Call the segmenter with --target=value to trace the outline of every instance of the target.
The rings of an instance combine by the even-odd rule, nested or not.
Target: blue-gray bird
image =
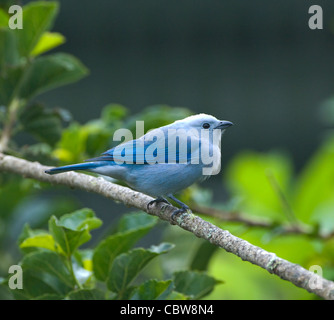
[[[160,202],[170,203],[166,198],[171,199],[182,207],[172,213],[172,219],[175,215],[188,211],[189,207],[176,198],[174,194],[188,187],[194,183],[203,180],[220,171],[221,157],[221,137],[225,129],[233,125],[231,121],[222,121],[210,115],[202,114],[197,114],[156,129],[150,131],[138,139],[123,143],[105,152],[99,157],[87,160],[87,162],[50,169],[44,172],[52,175],[69,171],[88,171],[111,177],[126,182],[131,188],[155,198],[147,206]]]

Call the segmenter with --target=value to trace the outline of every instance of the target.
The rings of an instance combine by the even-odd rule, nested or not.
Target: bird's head
[[[213,116],[212,115],[202,114],[196,114],[198,115],[193,115],[181,120],[176,121],[175,124],[181,127],[185,128],[201,130],[208,130],[213,131],[211,130],[218,129],[222,131],[222,132],[229,127],[233,125],[233,123],[229,121],[223,120],[219,120]]]

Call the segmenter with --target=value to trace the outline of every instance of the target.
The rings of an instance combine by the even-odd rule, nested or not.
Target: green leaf
[[[13,97],[14,92],[18,83],[22,77],[23,73],[23,66],[19,65],[12,67],[3,69],[3,66],[0,65],[1,69],[5,71],[0,73],[0,105],[4,105],[4,106],[8,107]],[[4,45],[8,50],[8,56],[5,49],[4,55],[0,57],[0,58],[5,60],[1,62],[10,64],[11,62],[9,56],[14,58],[16,54],[12,55],[11,54],[10,44],[8,47],[5,43]],[[2,39],[1,40],[2,35],[1,28],[0,31],[0,45],[7,41]]]
[[[159,281],[154,279],[150,279],[139,286],[133,291],[130,299],[133,300],[164,300],[171,294],[173,287],[173,283],[171,280],[163,281]]]
[[[271,217],[276,220],[281,221],[286,221],[285,209],[277,192],[273,187],[271,183],[270,177],[273,177],[284,194],[288,196],[292,171],[292,167],[290,159],[283,154],[274,152],[269,153],[247,152],[243,152],[233,159],[226,171],[227,175],[228,185],[233,195],[243,198],[243,205],[242,209],[252,214],[262,216]]]
[[[57,243],[62,249],[66,256],[70,256],[79,245],[79,243],[83,243],[89,241],[90,238],[87,229],[78,232],[64,229],[58,225],[58,219],[54,216],[52,216],[49,221],[49,230],[53,237]]]
[[[105,124],[102,120],[91,120],[81,128],[87,133],[87,138],[85,146],[85,151],[89,157],[93,157],[98,154],[100,154],[110,147],[109,143],[112,138],[112,133],[115,131],[110,128],[107,128]]]
[[[114,104],[110,104],[103,108],[100,118],[91,120],[83,126],[85,130],[86,130],[88,134],[86,144],[86,152],[89,156],[93,157],[103,152],[108,148],[110,148],[110,142],[112,139],[112,135],[114,131],[124,126],[123,119],[127,113],[127,109],[120,105]]]
[[[0,8],[0,27],[4,27],[8,28],[9,16],[4,10]],[[1,47],[2,49],[4,48],[2,47]]]
[[[87,225],[89,231],[98,228],[102,225],[102,221],[100,219],[96,218],[94,213],[93,210],[87,208],[83,208],[72,213],[63,215],[60,219],[59,222],[59,226],[75,231],[79,231],[81,230]]]
[[[48,234],[43,230],[35,229],[34,230],[30,228],[31,227],[27,224],[25,224],[21,233],[18,238],[18,242],[20,246],[26,239],[35,237],[36,236]]]
[[[334,199],[332,200],[327,201],[329,202],[324,202],[318,206],[317,207],[313,214],[310,218],[310,222],[312,222],[318,225],[320,234],[325,237],[331,235],[334,231],[334,222],[333,215],[334,203]]]
[[[218,284],[223,283],[222,281],[214,279],[214,278],[202,272],[190,271],[180,271],[173,274],[174,283],[175,287],[175,291],[182,293],[194,299],[199,299],[210,293],[214,288],[215,285]]]
[[[128,112],[126,108],[122,105],[118,104],[115,104],[111,103],[113,104],[109,104],[103,108],[101,115],[102,120],[108,124],[112,124],[116,122],[114,121],[118,121],[124,119]]]
[[[88,71],[84,65],[76,58],[68,54],[60,53],[56,53],[56,54],[39,57],[32,61],[28,69],[18,95],[22,98],[28,99],[38,94],[57,87],[77,81],[86,75],[87,75]]]
[[[23,257],[22,264],[21,264],[23,272],[23,290],[13,290],[14,296],[20,299],[29,299],[41,297],[44,295],[57,295],[59,298],[64,296],[75,288],[75,281],[71,273],[66,264],[66,261],[57,253],[50,251],[35,251]]]
[[[181,293],[174,291],[172,291],[166,298],[166,300],[189,300],[189,297]]]
[[[109,269],[112,263],[117,256],[122,253],[129,250],[142,236],[148,232],[148,230],[138,229],[140,230],[135,230],[122,234],[117,234],[110,236],[106,239],[101,242],[96,248],[94,252],[93,259],[93,267],[94,273],[97,279],[104,281],[107,279]]]
[[[32,105],[25,109],[21,115],[19,120],[22,126],[23,130],[28,132],[41,141],[45,142],[52,146],[61,138],[62,131],[61,118],[57,110],[51,110],[47,109],[42,105],[37,103]]]
[[[58,2],[53,2],[38,1],[27,4],[23,9],[23,29],[18,29],[14,30],[18,39],[19,51],[21,56],[28,57],[38,42],[43,33],[51,28],[54,19],[58,11]]]
[[[147,214],[143,212],[134,212],[136,213],[131,213],[123,215],[120,219],[117,226],[116,232],[124,232],[141,228],[151,227],[152,226],[157,222],[157,218],[153,216]]]
[[[92,262],[93,253],[93,249],[87,249],[81,250],[80,249],[75,251],[74,256],[78,264],[85,269],[89,271],[93,271]]]
[[[1,74],[5,74],[7,70],[5,68],[11,65],[11,67],[19,62],[19,55],[17,49],[17,40],[14,32],[8,26],[8,15],[4,11],[0,9],[0,60]]]
[[[154,258],[158,256],[171,250],[174,246],[168,243],[163,243],[158,246],[153,246],[149,249],[138,248],[122,254],[115,258],[110,269],[107,281],[107,285],[108,289],[114,292],[118,293],[120,299],[128,286],[142,269]]]
[[[57,252],[57,248],[56,243],[51,235],[47,233],[43,233],[45,234],[41,234],[30,237],[26,239],[20,244],[20,248],[34,247],[47,249],[53,251]]]
[[[55,216],[51,217],[49,221],[49,230],[55,240],[59,245],[67,256],[69,256],[81,245],[86,242],[90,240],[91,236],[89,231],[96,228],[100,226],[102,222],[99,219],[95,218],[93,211],[89,209],[82,209],[69,214],[62,216],[59,221]]]
[[[192,270],[203,271],[207,270],[208,265],[213,254],[217,251],[218,247],[214,245],[207,241],[203,241],[197,250],[193,259],[191,263],[190,268]]]
[[[119,228],[120,232],[110,236],[104,240],[95,248],[93,258],[93,267],[94,273],[97,279],[104,281],[106,280],[111,266],[116,256],[127,251],[155,225],[157,219],[146,214],[140,213],[124,215],[120,221]],[[132,224],[131,219],[135,220],[136,224]],[[142,215],[148,216],[145,219]]]
[[[54,32],[45,32],[43,34],[34,48],[31,52],[31,56],[37,56],[57,47],[64,43],[66,39],[65,38],[62,34]]]
[[[63,298],[63,296],[58,294],[44,294],[42,295],[37,297],[31,300],[62,300]]]
[[[70,292],[67,297],[71,300],[103,300],[105,299],[104,294],[103,292],[97,289],[80,289],[82,290],[78,290]]]
[[[86,140],[87,140],[88,132],[86,131],[84,126],[80,126],[77,122],[72,122],[69,127],[63,130],[61,140],[58,142],[57,147],[54,152],[54,156],[62,161],[62,162],[67,163],[79,162],[83,160],[82,157],[85,150]]]
[[[94,273],[97,279],[104,281],[107,279],[109,269],[112,263],[117,256],[122,253],[129,250],[146,232],[140,230],[138,231],[133,231],[126,233],[122,234],[117,234],[110,236],[106,239],[99,243],[99,244],[95,249],[93,257],[93,267]]]
[[[311,216],[314,222],[314,214],[323,203],[329,202],[334,200],[334,168],[333,164],[334,154],[334,137],[330,137],[316,152],[307,163],[298,177],[295,187],[294,198],[294,207],[296,211],[296,215],[304,222],[310,222]]]

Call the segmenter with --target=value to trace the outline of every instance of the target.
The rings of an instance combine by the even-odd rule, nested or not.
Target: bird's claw
[[[171,220],[174,221],[179,214],[186,213],[187,213],[189,209],[190,212],[190,208],[184,204],[183,203],[181,208],[174,211],[171,215]],[[149,210],[150,206],[154,204],[163,203],[165,203],[169,205],[172,205],[169,201],[164,198],[160,197],[162,198],[157,198],[151,201],[147,204],[147,210]],[[175,201],[175,198],[174,199]]]
[[[161,202],[165,203],[169,205],[171,205],[171,203],[165,199],[163,198],[159,198],[155,199],[151,201],[147,204],[147,208],[148,210],[150,206],[156,203],[161,203]]]
[[[171,215],[171,220],[174,221],[175,221],[176,216],[178,216],[178,215],[183,213],[187,213],[190,208],[186,207],[185,207],[178,209],[174,211]]]

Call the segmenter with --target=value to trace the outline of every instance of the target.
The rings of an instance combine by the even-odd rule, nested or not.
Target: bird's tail
[[[88,170],[94,169],[102,165],[101,164],[100,162],[89,162],[87,163],[82,163],[64,166],[50,169],[45,171],[45,173],[52,175],[69,171]]]

